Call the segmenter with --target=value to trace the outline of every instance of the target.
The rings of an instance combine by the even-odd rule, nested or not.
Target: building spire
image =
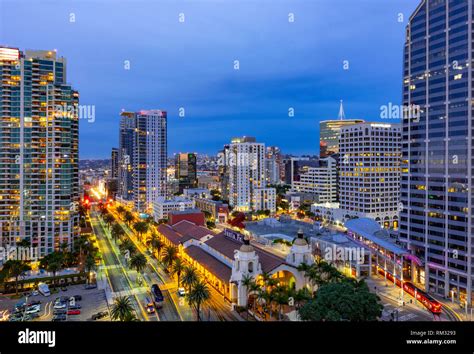
[[[339,120],[343,120],[345,119],[345,115],[343,107],[343,100],[340,100],[340,105],[339,114],[338,116]]]

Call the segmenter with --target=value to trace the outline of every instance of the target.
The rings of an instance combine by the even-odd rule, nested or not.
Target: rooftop
[[[409,251],[396,244],[396,239],[390,237],[389,232],[381,227],[375,220],[368,218],[349,219],[345,224],[345,226],[349,232],[359,235],[385,249],[398,255],[405,254],[409,253]]]

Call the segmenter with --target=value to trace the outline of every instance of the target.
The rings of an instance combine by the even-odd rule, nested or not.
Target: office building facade
[[[428,291],[451,298],[455,301],[472,306],[473,276],[472,270],[473,238],[473,155],[472,151],[473,133],[472,74],[473,1],[422,1],[412,15],[407,26],[404,58],[403,105],[421,107],[419,117],[403,117],[403,154],[401,192],[401,214],[400,239],[423,263],[418,266],[413,263],[412,280]]]

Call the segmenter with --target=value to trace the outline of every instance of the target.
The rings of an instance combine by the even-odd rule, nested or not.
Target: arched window
[[[249,262],[248,267],[248,269],[249,273],[253,273],[253,262]]]

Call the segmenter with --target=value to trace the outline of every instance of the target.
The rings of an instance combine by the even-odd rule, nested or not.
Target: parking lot
[[[48,298],[40,294],[36,295],[32,295],[28,297],[27,302],[30,303],[40,302],[40,311],[32,315],[33,318],[28,319],[34,321],[52,321],[55,313],[55,302],[57,298],[64,299],[62,306],[56,303],[57,307],[63,307],[60,309],[56,307],[56,311],[66,313],[70,310],[72,310],[71,305],[75,304],[78,314],[68,314],[63,316],[63,320],[70,321],[90,321],[94,314],[104,312],[108,315],[96,320],[103,321],[111,320],[110,319],[104,290],[96,289],[86,289],[84,285],[75,285],[67,287],[65,291],[58,289],[57,293],[52,293]],[[11,314],[14,313],[14,309],[16,304],[24,302],[26,298],[14,299],[10,299],[6,297],[0,297],[0,312],[6,310]],[[70,302],[69,298],[80,295],[81,299],[77,301]]]

